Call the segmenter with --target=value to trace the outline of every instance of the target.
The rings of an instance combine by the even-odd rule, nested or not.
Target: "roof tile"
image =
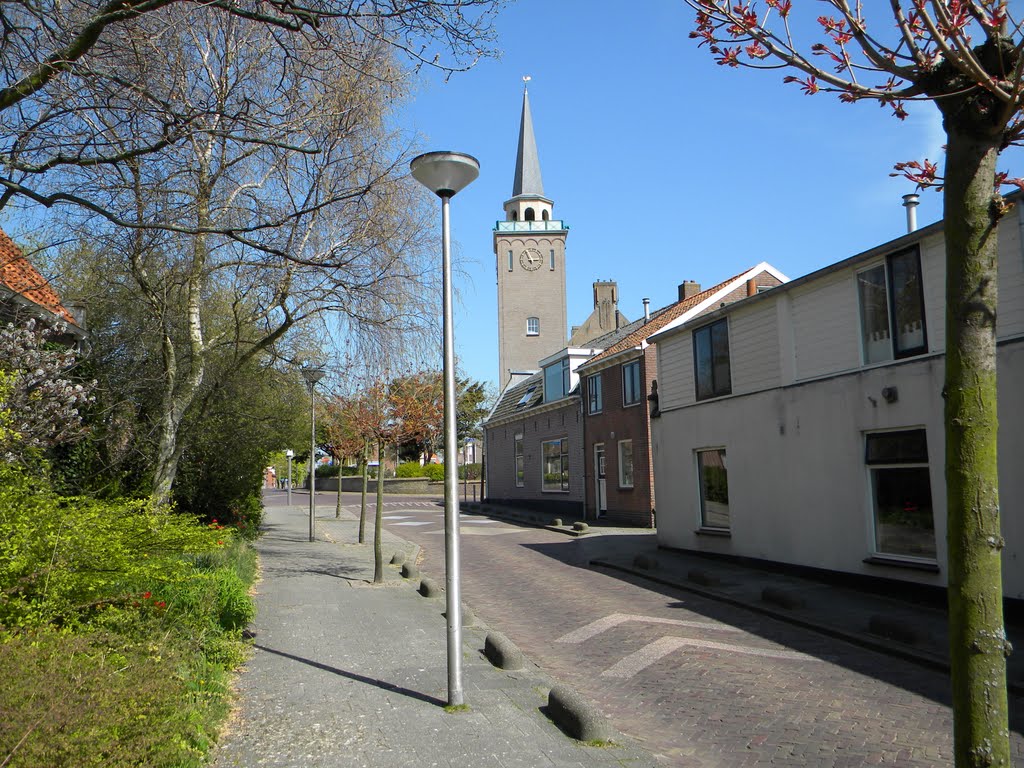
[[[77,325],[73,316],[63,305],[58,294],[48,282],[27,259],[21,250],[6,233],[0,230],[0,285],[31,301],[70,324]]]

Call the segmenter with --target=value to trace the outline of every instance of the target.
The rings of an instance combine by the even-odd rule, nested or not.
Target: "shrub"
[[[413,478],[426,476],[425,467],[416,462],[405,462],[398,465],[396,473],[396,477],[401,478]]]
[[[459,479],[479,480],[481,476],[481,463],[470,463],[459,467]]]
[[[341,466],[338,464],[332,464],[328,465],[318,465],[316,469],[316,474],[317,478],[325,478],[336,477],[340,474]]]
[[[443,481],[444,477],[444,464],[428,464],[423,467],[424,471],[424,475],[433,481]]]

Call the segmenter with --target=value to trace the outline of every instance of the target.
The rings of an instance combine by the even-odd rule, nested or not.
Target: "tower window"
[[[513,221],[517,221],[518,219],[518,212],[514,210],[511,213],[511,220]]]
[[[549,213],[547,210],[543,210],[545,211],[542,211],[542,219],[545,221],[549,220]]]
[[[513,271],[513,253],[510,249],[507,255],[507,269],[509,272]]]
[[[528,207],[525,211],[524,218],[525,221],[535,221],[535,212],[533,208]]]
[[[550,270],[555,270],[555,252],[553,248],[550,251],[549,258]]]
[[[527,317],[527,330],[526,332],[528,336],[535,336],[540,334],[540,321],[538,317]]]

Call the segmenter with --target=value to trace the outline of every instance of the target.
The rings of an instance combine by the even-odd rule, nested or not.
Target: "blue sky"
[[[485,62],[445,83],[429,74],[403,116],[405,126],[422,134],[421,149],[466,151],[481,160],[481,177],[452,201],[453,238],[465,273],[456,282],[463,301],[457,308],[456,342],[463,370],[474,379],[494,382],[497,377],[496,287],[491,232],[511,191],[524,75],[531,75],[530,99],[546,195],[555,201],[555,216],[567,221],[567,295],[569,324],[581,324],[592,310],[592,281],[612,278],[619,284],[620,310],[631,320],[641,315],[644,296],[657,308],[675,300],[677,285],[688,278],[708,287],[763,260],[794,278],[903,234],[906,220],[900,196],[914,190],[911,182],[889,176],[895,161],[939,157],[944,137],[936,108],[928,103],[910,104],[910,117],[901,123],[873,102],[846,106],[829,94],[805,96],[794,86],[781,83],[786,70],[767,72],[722,68],[688,37],[694,14],[681,0],[658,0],[633,6],[609,2],[521,0],[508,7],[497,20],[502,59]],[[918,212],[921,226],[941,218],[941,194],[925,190]]]

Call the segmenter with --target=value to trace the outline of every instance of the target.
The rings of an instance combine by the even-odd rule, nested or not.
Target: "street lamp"
[[[315,479],[315,403],[314,392],[316,384],[324,377],[324,370],[312,367],[306,367],[301,370],[302,375],[306,382],[310,392],[311,402],[311,441],[310,464],[310,489],[309,520],[309,541],[315,541],[315,494],[316,490]]]
[[[285,453],[288,460],[287,498],[287,505],[290,507],[292,503],[292,460],[294,456],[294,451],[288,448]]]
[[[457,454],[454,346],[451,273],[449,199],[479,176],[479,162],[470,155],[454,152],[428,152],[411,160],[410,171],[415,179],[441,198],[442,208],[443,344],[444,440],[445,553],[448,684],[448,704],[454,706],[463,705],[461,602],[459,536],[459,507],[457,481]]]

